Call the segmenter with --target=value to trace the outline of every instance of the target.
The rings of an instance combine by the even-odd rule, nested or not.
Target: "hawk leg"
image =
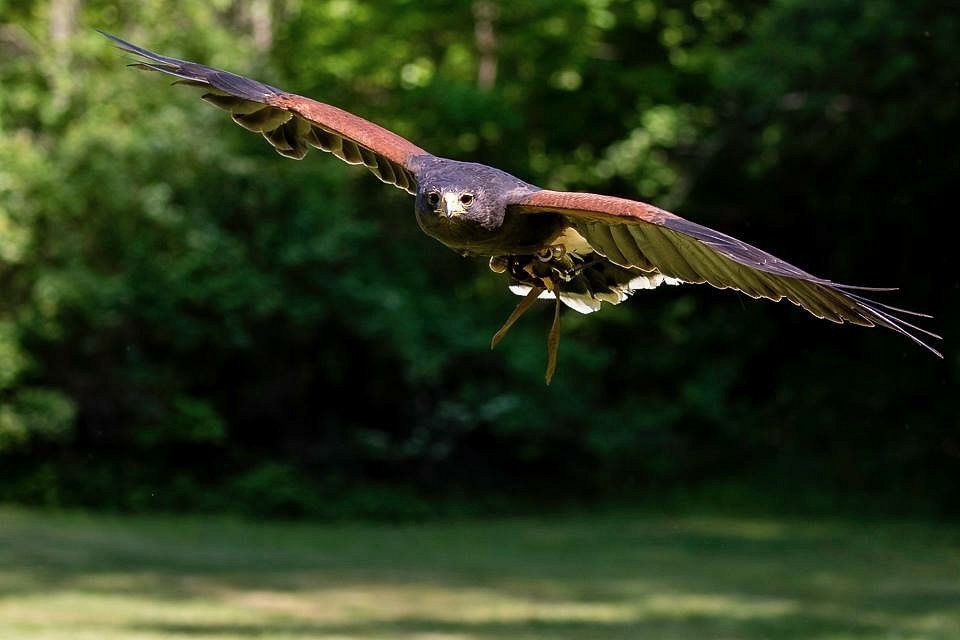
[[[513,277],[531,288],[491,339],[491,349],[496,346],[520,317],[531,307],[536,299],[548,291],[554,294],[555,302],[554,318],[547,339],[547,365],[545,375],[545,383],[549,386],[556,369],[560,335],[560,312],[561,302],[559,281],[569,281],[579,269],[571,262],[568,266],[563,263],[564,253],[548,247],[544,253],[539,253],[535,256],[493,257],[490,261],[490,268],[496,272],[509,271]]]
[[[520,302],[501,327],[493,336],[491,340],[491,349],[495,348],[502,339],[517,320],[531,307],[533,303],[545,289],[541,287],[532,287],[530,291],[526,295]]]
[[[555,309],[553,321],[548,335],[547,344],[547,353],[548,357],[545,375],[545,382],[549,387],[556,368],[560,336],[560,321],[561,299],[558,291],[555,300]]]

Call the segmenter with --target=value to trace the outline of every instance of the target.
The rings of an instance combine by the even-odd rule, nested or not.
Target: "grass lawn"
[[[0,638],[49,640],[317,638],[478,639],[818,639],[960,639],[960,529],[916,524],[618,514],[476,520],[409,525],[256,523],[192,517],[114,517],[43,513],[0,508]]]

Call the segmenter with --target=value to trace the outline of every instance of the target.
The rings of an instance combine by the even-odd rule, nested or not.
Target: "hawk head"
[[[416,204],[418,218],[432,227],[452,226],[478,226],[486,230],[496,229],[503,224],[506,208],[517,189],[529,191],[532,187],[513,176],[494,168],[473,163],[444,160],[440,162],[428,162],[419,181]]]
[[[458,220],[471,220],[484,226],[489,226],[490,222],[496,220],[495,211],[491,210],[499,204],[502,210],[502,205],[489,197],[486,191],[481,185],[475,184],[469,185],[458,182],[436,184],[424,189],[420,195],[423,203],[418,203],[425,209],[424,213],[431,214],[439,218],[451,221]]]

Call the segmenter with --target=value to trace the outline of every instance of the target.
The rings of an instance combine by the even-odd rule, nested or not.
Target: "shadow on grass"
[[[888,630],[883,626],[845,621],[839,616],[805,615],[787,615],[776,619],[732,620],[722,615],[702,615],[680,616],[653,615],[626,621],[554,621],[535,618],[509,621],[463,622],[426,618],[408,618],[367,622],[332,624],[279,623],[242,625],[232,624],[163,624],[134,626],[131,631],[156,633],[202,639],[208,637],[268,637],[273,635],[310,637],[397,638],[428,636],[478,638],[524,638],[534,636],[562,639],[605,638],[657,638],[663,640],[715,637],[719,635],[747,640],[775,640],[801,637],[812,640],[817,638],[856,637],[873,634],[883,638]]]
[[[741,638],[911,638],[953,640],[960,621],[960,549],[955,531],[919,526],[838,524],[727,519],[621,516],[436,523],[414,526],[350,525],[346,526],[266,525],[194,519],[78,519],[0,511],[0,605],[11,600],[41,619],[64,593],[103,608],[102,626],[112,629],[111,638],[157,633],[160,637],[418,637],[434,634],[470,638]],[[183,620],[182,609],[202,604],[205,608]],[[122,614],[113,603],[126,598]]]

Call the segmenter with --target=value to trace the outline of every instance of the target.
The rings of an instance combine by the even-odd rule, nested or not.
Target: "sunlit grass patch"
[[[442,522],[413,525],[353,524],[324,525],[247,523],[234,520],[168,517],[121,518],[46,514],[0,510],[0,638],[50,639],[113,639],[380,638],[421,639],[551,638],[776,639],[780,638],[954,640],[960,627],[960,534],[956,529],[918,525],[623,514]]]

